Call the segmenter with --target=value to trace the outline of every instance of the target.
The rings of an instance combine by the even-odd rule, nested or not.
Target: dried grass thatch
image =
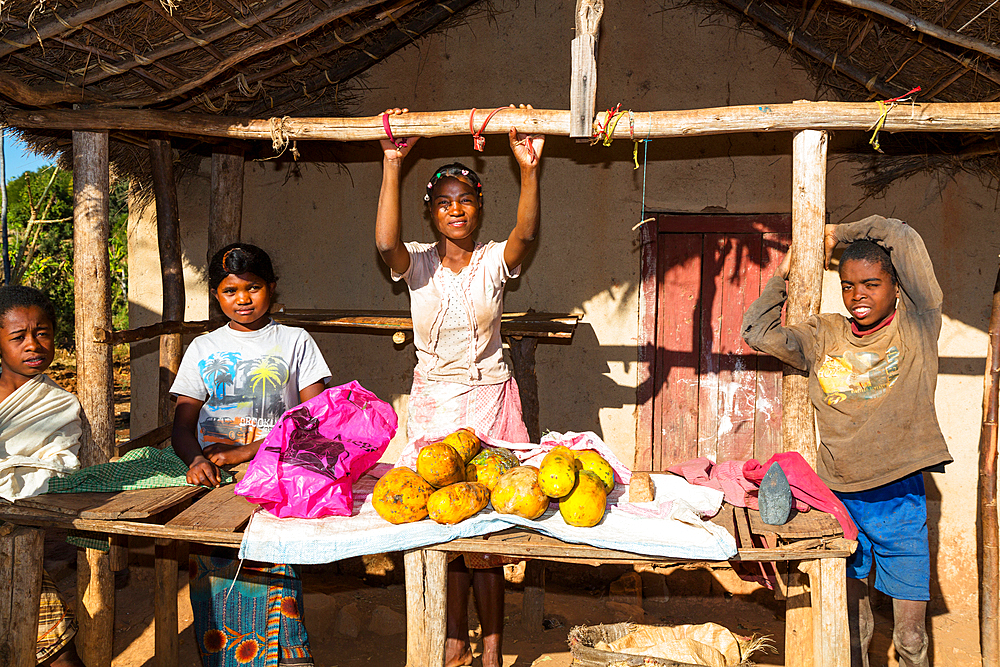
[[[70,0],[65,4],[52,0],[7,0],[0,8],[0,120],[7,109],[69,108],[73,107],[154,109],[254,117],[349,115],[363,87],[357,77],[383,58],[429,32],[443,30],[463,20],[470,11],[488,11],[491,3],[472,0]],[[113,131],[111,158],[118,174],[142,177],[148,172],[145,136]],[[69,160],[69,138],[64,134],[22,133],[25,140],[41,153]],[[195,140],[175,142],[182,154],[205,152],[206,146]]]

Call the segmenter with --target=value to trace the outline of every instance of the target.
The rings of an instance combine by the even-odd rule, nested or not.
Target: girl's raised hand
[[[522,168],[536,166],[540,160],[544,143],[544,135],[538,134],[530,134],[518,132],[516,128],[512,126],[509,130],[508,135],[512,151],[518,163]],[[518,108],[531,110],[533,106],[521,104]],[[515,108],[512,103],[509,108]]]
[[[384,154],[386,160],[396,162],[400,161],[407,155],[419,138],[420,137],[405,137],[407,138],[396,137],[391,134],[391,117],[401,115],[408,112],[408,108],[389,108],[382,115],[383,123],[384,127],[388,128],[387,133],[391,138],[387,138],[380,141]]]

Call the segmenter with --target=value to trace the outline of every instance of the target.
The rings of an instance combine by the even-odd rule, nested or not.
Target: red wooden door
[[[757,297],[787,249],[790,238],[789,216],[676,215],[662,214],[657,220],[655,352],[653,375],[652,468],[662,471],[674,463],[703,455],[715,461],[756,458],[762,461],[780,451],[781,377],[780,365],[775,359],[757,354],[740,337],[743,313]]]

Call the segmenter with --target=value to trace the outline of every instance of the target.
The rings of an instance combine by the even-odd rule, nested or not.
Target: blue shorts
[[[847,561],[847,578],[867,579],[874,563],[875,569],[875,587],[893,599],[929,601],[930,562],[927,529],[927,512],[923,476],[918,472],[892,483],[865,491],[850,493],[835,492],[836,496],[843,502],[859,530],[858,549]]]

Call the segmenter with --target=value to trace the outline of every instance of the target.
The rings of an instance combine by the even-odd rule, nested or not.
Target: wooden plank
[[[83,467],[106,462],[114,455],[114,413],[111,347],[94,343],[92,333],[95,327],[109,329],[111,325],[110,270],[107,250],[109,235],[109,169],[108,154],[109,140],[107,132],[74,131],[73,136],[74,219],[73,226],[75,323],[75,336],[77,367],[77,393],[82,409],[83,432],[80,439],[79,457]]]
[[[86,493],[45,494],[28,498],[20,499],[13,503],[13,508],[24,509],[35,509],[64,514],[75,517],[82,511],[103,505],[116,495],[116,492],[102,493]],[[3,510],[9,509],[5,504]]]
[[[792,256],[788,284],[788,297],[786,307],[786,324],[796,324],[819,312],[822,293],[826,191],[827,135],[824,131],[804,130],[793,135],[792,215],[793,227],[791,250]],[[816,467],[817,445],[815,434],[814,411],[808,395],[808,376],[786,367],[782,392],[782,420],[783,450],[798,451],[812,467]],[[802,104],[804,108],[812,104]]]
[[[636,403],[637,407],[636,424],[636,443],[634,455],[634,469],[654,471],[654,462],[660,463],[654,454],[654,397],[659,387],[654,384],[656,355],[657,257],[658,257],[656,228],[651,223],[640,226],[640,263],[639,314]]]
[[[17,527],[0,538],[0,576],[5,585],[0,586],[0,657],[0,664],[15,667],[30,667],[35,665],[35,655],[42,574],[44,532],[38,529],[25,527]]]
[[[524,577],[524,588],[522,602],[522,624],[525,629],[531,632],[537,632],[543,629],[545,588],[545,574],[546,566],[544,561],[538,560],[530,560],[526,562]]]
[[[760,517],[759,511],[752,510],[748,511],[750,526],[754,533],[772,532],[784,539],[799,539],[815,537],[842,535],[842,529],[839,523],[832,514],[813,509],[807,512],[800,512],[793,510],[792,515],[788,523],[780,526],[771,526],[763,523]]]
[[[169,528],[158,524],[134,521],[99,520],[75,518],[53,513],[41,512],[35,515],[21,514],[9,514],[0,509],[0,519],[15,521],[19,524],[46,527],[57,527],[117,535],[131,535],[158,538],[167,538],[193,542],[215,546],[240,546],[243,533],[175,528]]]
[[[75,640],[78,653],[88,667],[110,667],[113,653],[114,619],[115,600],[114,589],[114,576],[110,567],[110,559],[107,553],[92,549],[78,549],[77,584],[77,618],[79,625],[79,630]]]
[[[210,491],[203,497],[165,524],[167,528],[179,528],[202,529],[213,531],[237,531],[243,528],[258,506],[248,501],[245,497],[234,494],[232,485],[217,487]]]
[[[210,263],[213,256],[223,247],[239,241],[241,237],[245,161],[242,147],[228,145],[213,148],[212,158],[211,191],[209,205],[208,242],[206,256],[206,266]],[[209,296],[209,319],[222,319],[223,315],[217,301]]]
[[[206,487],[185,486],[125,491],[116,494],[103,504],[81,511],[79,515],[81,519],[113,520],[145,519],[187,500],[206,492]]]
[[[737,538],[738,546],[741,551],[753,549],[755,547],[752,536],[747,517],[747,508],[734,507],[734,521],[737,531]]]
[[[786,597],[785,622],[785,667],[813,667],[813,627],[812,600],[810,592],[808,576],[796,568],[794,563],[789,563],[789,570]]]
[[[671,234],[659,242],[657,311],[656,374],[654,388],[654,446],[653,469],[666,470],[669,466],[698,456],[698,377],[699,355],[698,320],[700,312],[702,237],[696,234]]]
[[[155,203],[159,261],[161,270],[162,301],[161,316],[162,321],[178,321],[184,319],[185,297],[183,269],[181,250],[178,202],[173,167],[173,151],[169,139],[158,137],[150,137],[147,143],[149,152]],[[170,399],[169,390],[179,367],[182,351],[181,337],[179,333],[159,337],[158,424],[165,424],[171,420],[173,412],[173,403]]]
[[[721,322],[722,317],[723,295],[722,285],[724,281],[726,252],[729,248],[727,236],[719,234],[704,234],[703,238],[700,274],[699,311],[697,330],[699,353],[699,364],[697,370],[697,414],[696,457],[705,457],[713,461],[727,460],[718,454],[718,447],[720,416],[720,379],[719,375]]]
[[[720,294],[721,309],[718,324],[718,382],[719,388],[717,413],[721,416],[718,431],[717,460],[746,460],[754,457],[756,408],[757,356],[742,337],[742,316],[755,299],[760,280],[761,248],[759,235],[728,235],[731,250],[727,252],[723,266]]]
[[[812,596],[814,666],[819,667],[850,667],[850,645],[846,583],[846,562],[842,559],[824,559],[811,562],[809,571]]]
[[[179,663],[179,640],[177,596],[178,588],[178,546],[176,541],[167,539],[157,539],[155,543],[154,562],[154,664],[158,667],[176,667]]]
[[[570,128],[570,137],[590,139],[592,134],[592,124],[595,114],[597,83],[597,67],[596,54],[599,26],[604,7],[603,0],[577,0],[575,16],[575,36],[571,44]]]
[[[736,529],[733,515],[735,508],[727,503],[724,503],[719,513],[710,520],[715,524],[723,527],[728,531],[730,535],[736,536]]]

